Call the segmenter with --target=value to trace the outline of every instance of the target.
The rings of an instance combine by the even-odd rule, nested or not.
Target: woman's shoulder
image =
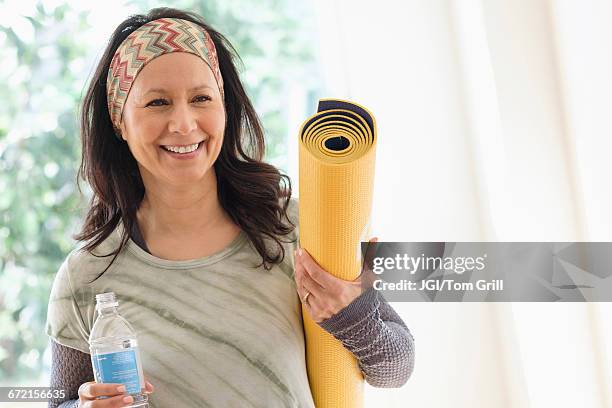
[[[89,284],[109,262],[108,258],[98,258],[79,245],[69,252],[60,266],[54,278],[50,292],[47,313],[46,333],[59,344],[79,350],[86,353],[88,352],[87,338],[92,324],[94,313],[92,288]]]
[[[288,203],[287,202],[286,216],[289,221],[292,225],[293,229],[291,235],[292,233],[293,238],[297,238],[299,235],[299,207],[298,198],[291,196]],[[283,209],[286,202],[286,197],[283,197],[278,200],[281,207]],[[286,224],[285,220],[282,221]]]
[[[55,280],[63,280],[68,282],[74,288],[84,285],[93,280],[107,267],[113,257],[113,253],[119,246],[119,231],[115,230],[102,242],[97,247],[90,251],[85,248],[85,243],[79,241],[72,250],[68,253],[58,271]]]
[[[287,215],[290,221],[297,227],[299,219],[299,210],[298,199],[295,197],[291,197],[289,201],[289,204],[287,210]]]

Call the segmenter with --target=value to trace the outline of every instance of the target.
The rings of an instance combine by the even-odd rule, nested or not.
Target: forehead
[[[198,56],[189,53],[181,52],[175,52],[162,55],[152,60],[140,70],[132,86],[130,94],[141,95],[145,93],[152,88],[162,88],[169,91],[176,90],[188,89],[194,86],[202,84],[217,88],[217,86],[214,76],[208,64]]]

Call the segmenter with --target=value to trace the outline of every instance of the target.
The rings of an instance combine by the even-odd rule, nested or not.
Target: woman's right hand
[[[98,383],[93,381],[84,383],[80,386],[78,391],[79,399],[79,403],[78,408],[115,408],[128,406],[133,402],[133,398],[125,393],[125,385],[114,383]],[[146,394],[152,393],[154,389],[153,385],[145,380]],[[105,396],[110,397],[105,399],[96,399],[101,396]]]

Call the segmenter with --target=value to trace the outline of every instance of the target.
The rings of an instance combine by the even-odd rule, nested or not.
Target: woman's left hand
[[[295,266],[295,278],[298,294],[304,306],[314,321],[319,323],[333,316],[347,306],[362,293],[361,282],[360,277],[353,281],[346,281],[336,277],[321,268],[305,249],[300,248],[294,252]],[[376,238],[369,241],[375,242]]]

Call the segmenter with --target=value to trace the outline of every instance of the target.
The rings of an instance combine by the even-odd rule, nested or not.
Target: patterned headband
[[[116,51],[110,65],[107,80],[107,95],[108,107],[112,123],[117,131],[122,118],[122,111],[132,85],[141,69],[148,63],[160,55],[175,52],[185,52],[193,54],[202,58],[212,70],[222,97],[224,99],[223,82],[219,67],[215,46],[208,32],[200,26],[189,21],[175,18],[162,18],[147,23],[140,27],[129,35],[121,44]]]

